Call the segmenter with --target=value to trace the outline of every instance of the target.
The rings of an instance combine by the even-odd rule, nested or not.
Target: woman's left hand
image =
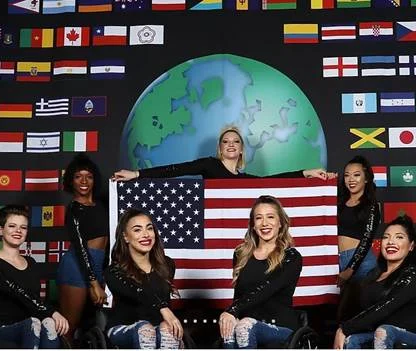
[[[349,268],[346,268],[344,271],[340,272],[337,281],[337,285],[338,287],[342,287],[346,282],[347,281],[350,279],[354,272],[353,269]]]
[[[337,175],[337,173],[332,172],[328,172],[325,170],[321,168],[316,168],[318,169],[314,169],[304,170],[303,173],[304,177],[309,178],[318,178],[323,180],[332,179],[336,177]]]
[[[58,335],[64,335],[68,332],[69,328],[69,324],[66,318],[62,316],[59,312],[55,311],[52,315],[52,319],[54,320],[55,324],[55,329]]]
[[[343,349],[346,337],[341,328],[338,328],[335,335],[334,343],[333,348],[336,349]]]

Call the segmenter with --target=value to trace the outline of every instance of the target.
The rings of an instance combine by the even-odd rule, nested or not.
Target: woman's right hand
[[[135,171],[122,169],[116,172],[115,171],[113,175],[111,178],[112,181],[128,181],[139,177],[140,172],[139,171]]]
[[[55,329],[58,335],[64,335],[68,332],[69,328],[69,324],[68,320],[59,313],[60,312],[55,311],[51,316],[55,323]]]
[[[96,305],[102,306],[103,304],[107,304],[107,296],[104,290],[101,286],[97,280],[90,282],[91,286],[90,285],[89,291],[92,302]]]
[[[169,330],[174,337],[179,340],[182,339],[183,335],[183,328],[179,320],[174,314],[168,307],[163,307],[165,308],[160,309],[160,312],[164,321],[168,324]]]
[[[220,334],[223,339],[231,337],[234,331],[235,326],[237,322],[236,318],[231,314],[227,312],[224,312],[220,315],[219,320]]]

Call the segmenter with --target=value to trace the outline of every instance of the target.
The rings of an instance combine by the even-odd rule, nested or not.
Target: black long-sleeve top
[[[87,281],[92,281],[97,279],[94,273],[88,251],[87,241],[98,237],[109,237],[108,215],[106,210],[101,202],[96,202],[95,206],[86,206],[74,200],[68,205],[66,213],[65,224],[70,238],[71,244],[75,251],[81,271]]]
[[[299,278],[302,267],[302,257],[298,251],[294,248],[289,248],[285,250],[285,256],[282,264],[273,271],[267,274],[265,272],[268,268],[268,264],[267,260],[258,260],[253,256],[249,259],[247,263],[240,272],[235,288],[233,303],[225,310],[237,318],[249,317],[269,322],[274,318],[276,325],[289,328],[295,330],[299,328],[297,316],[292,306],[292,300],[296,285]]]
[[[257,176],[245,173],[241,173],[235,174],[229,171],[218,158],[210,157],[205,158],[201,158],[193,161],[144,169],[140,169],[140,178],[168,178],[189,175],[200,175],[205,179],[239,178],[259,178]],[[266,176],[269,178],[294,178],[303,177],[302,171],[295,171]]]
[[[357,333],[373,331],[379,326],[383,324],[387,324],[406,329],[407,331],[416,332],[416,323],[415,319],[416,313],[416,266],[413,264],[403,268],[397,278],[389,285],[386,280],[379,282],[375,281],[371,284],[365,285],[365,289],[362,289],[361,294],[378,294],[378,296],[373,296],[361,299],[368,301],[374,300],[378,301],[369,306],[362,306],[366,308],[356,316],[346,322],[342,323],[341,328],[346,336]]]
[[[363,208],[363,205],[359,205],[352,207],[344,206],[338,210],[338,235],[345,236],[360,240],[349,263],[348,263],[347,268],[351,268],[354,272],[358,269],[361,263],[371,248],[376,231],[380,221],[380,211],[377,203],[374,203],[369,206],[365,205],[367,209]],[[363,211],[367,211],[368,214],[365,219],[361,218],[358,214]]]
[[[140,283],[127,276],[127,273],[117,265],[112,264],[106,269],[104,274],[107,286],[112,293],[114,300],[114,305],[107,324],[107,329],[117,325],[129,325],[141,320],[145,320],[149,322],[153,325],[159,325],[163,320],[159,309],[169,306],[170,298],[170,286],[168,282],[161,277],[154,271],[144,275],[144,280]],[[169,268],[170,276],[170,280],[173,280],[175,269],[175,265],[173,260],[166,256],[166,261]]]
[[[47,317],[51,317],[54,312],[52,308],[43,303],[40,298],[40,283],[38,277],[35,276],[36,269],[35,268],[36,263],[32,257],[25,257],[28,264],[26,269],[20,270],[1,258],[0,261],[0,325],[7,325],[15,323],[31,317],[35,317],[41,320]]]

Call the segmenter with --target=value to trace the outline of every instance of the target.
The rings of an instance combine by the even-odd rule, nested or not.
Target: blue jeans
[[[143,320],[142,320],[130,325],[119,325],[112,327],[107,331],[107,335],[112,345],[114,345],[120,348],[129,349],[154,349],[158,348],[167,349],[179,349],[182,345],[182,340],[175,339],[165,328],[155,327],[148,322]]]
[[[416,345],[416,334],[412,332],[407,331],[404,329],[390,325],[382,325],[377,328],[375,332],[369,332],[365,333],[353,334],[347,337],[345,341],[344,348],[347,349],[351,349],[372,348],[374,345],[374,349],[393,349],[396,343],[403,343],[414,348]]]
[[[293,332],[293,330],[288,328],[265,323],[251,318],[243,318],[236,323],[233,337],[224,340],[224,348],[232,349],[232,348],[255,349],[259,344],[264,345],[270,343],[285,343],[289,337]]]
[[[0,326],[0,343],[3,341],[10,342],[16,345],[17,347],[27,349],[60,349],[60,341],[55,329],[55,322],[50,318],[45,318],[42,322],[36,318],[28,318],[24,320],[13,324]]]
[[[373,252],[371,248],[370,249],[358,268],[354,273],[351,279],[361,279],[365,277],[372,269],[376,267],[377,263],[377,259]],[[339,266],[340,272],[346,269],[348,264],[352,258],[355,251],[355,249],[352,249],[340,252],[339,257]]]

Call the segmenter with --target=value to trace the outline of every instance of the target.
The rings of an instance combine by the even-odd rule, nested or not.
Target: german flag
[[[32,104],[22,104],[7,103],[3,104],[0,104],[0,118],[32,118]]]

